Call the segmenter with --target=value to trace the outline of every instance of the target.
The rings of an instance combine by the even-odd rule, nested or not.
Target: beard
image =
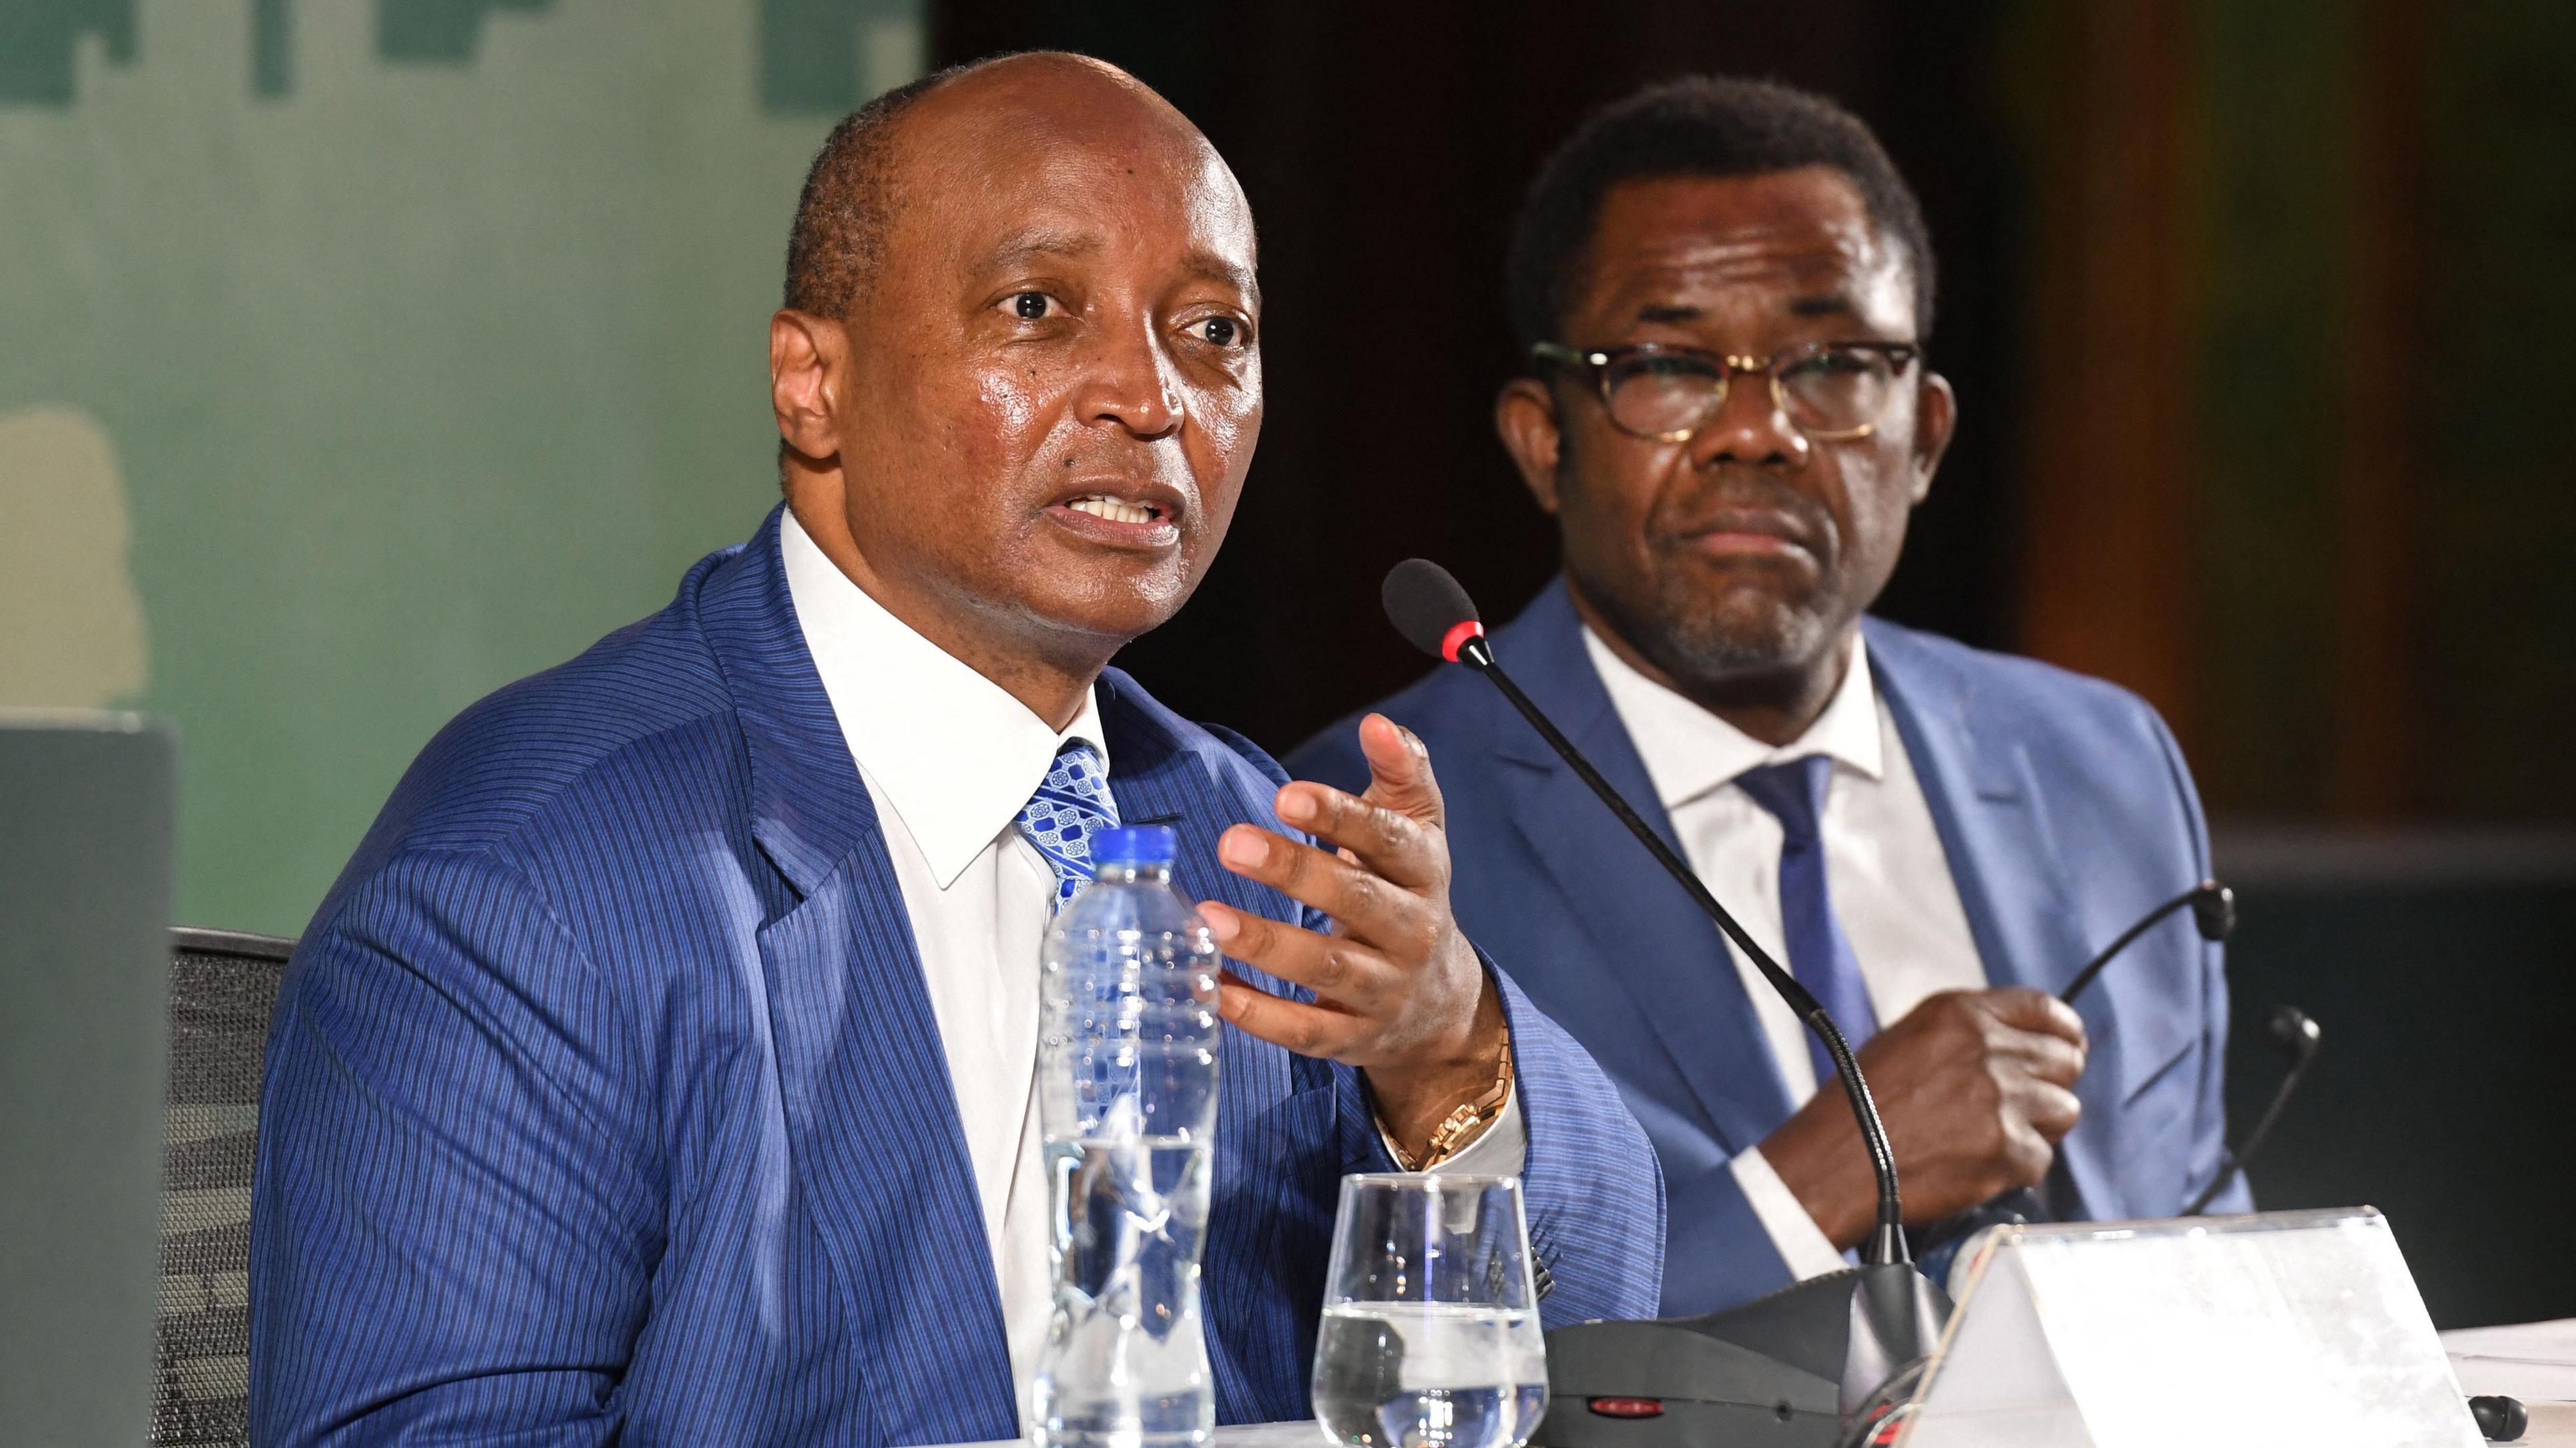
[[[1583,594],[1622,638],[1691,695],[1713,693],[1747,680],[1799,669],[1834,644],[1843,620],[1836,616],[1834,575],[1843,539],[1834,519],[1821,503],[1759,470],[1729,468],[1706,482],[1704,494],[1649,521],[1645,569],[1614,565],[1605,576],[1576,578]],[[1741,574],[1693,555],[1683,536],[1689,515],[1702,516],[1721,505],[1781,513],[1798,519],[1823,552],[1814,576],[1793,582],[1761,564],[1739,565]],[[1583,487],[1569,441],[1559,463],[1560,490],[1570,493]],[[1576,558],[1567,556],[1569,572],[1579,572]]]
[[[1717,691],[1747,678],[1801,668],[1834,643],[1838,631],[1813,586],[1791,595],[1754,583],[1726,585],[1712,591],[1687,562],[1668,558],[1641,590],[1585,590],[1591,601],[1621,636],[1688,693]]]

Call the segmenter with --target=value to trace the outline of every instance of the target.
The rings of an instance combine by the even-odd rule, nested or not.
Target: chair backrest
[[[172,963],[160,1295],[155,1325],[156,1385],[152,1440],[157,1445],[247,1445],[249,1222],[258,1109],[266,1035],[293,940],[184,927],[171,932]]]

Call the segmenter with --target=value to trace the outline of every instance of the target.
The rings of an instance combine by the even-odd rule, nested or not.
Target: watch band
[[[1483,1095],[1456,1108],[1431,1134],[1424,1157],[1417,1163],[1399,1144],[1388,1143],[1399,1166],[1409,1172],[1427,1170],[1456,1155],[1481,1134],[1481,1130],[1498,1118],[1511,1097],[1515,1076],[1508,1026],[1504,1026],[1495,1083]]]

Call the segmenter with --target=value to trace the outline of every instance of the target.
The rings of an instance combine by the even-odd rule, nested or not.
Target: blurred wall
[[[910,0],[5,0],[0,23],[0,704],[134,704],[176,717],[184,736],[182,919],[235,928],[297,933],[405,765],[438,725],[474,698],[660,606],[696,555],[747,536],[775,496],[764,335],[801,172],[832,120],[921,65],[922,21]]]
[[[2027,417],[2021,646],[2141,689],[2173,718],[2215,812],[2380,827],[2412,821],[2576,822],[2576,760],[2556,744],[2576,699],[2576,504],[2563,432],[2576,407],[2576,372],[2553,349],[2576,318],[2576,9],[2550,0],[2268,0],[2108,0],[2083,6],[2024,5],[2008,70],[2033,188],[2032,357],[2047,359]]]
[[[1694,70],[1777,76],[1830,93],[1869,120],[1923,196],[1943,270],[1933,362],[1959,389],[1962,428],[1880,611],[1978,644],[2034,654],[2138,688],[2175,721],[2216,815],[2377,827],[2425,821],[2576,823],[2576,757],[2553,746],[2576,689],[2576,492],[2556,424],[2576,412],[2576,372],[2552,353],[2576,307],[2576,8],[2554,0],[2097,0],[1962,0],[1933,7],[1903,0],[1629,0],[1606,6],[1424,0],[1400,6],[1333,0],[933,0],[934,62],[1049,44],[1095,52],[1132,69],[1200,122],[1243,179],[1262,227],[1270,417],[1235,532],[1196,602],[1124,660],[1175,703],[1280,747],[1421,671],[1375,614],[1376,573],[1411,552],[1446,560],[1495,614],[1515,608],[1554,569],[1553,541],[1491,435],[1492,392],[1514,366],[1500,300],[1505,230],[1537,162],[1589,110],[1647,81]]]

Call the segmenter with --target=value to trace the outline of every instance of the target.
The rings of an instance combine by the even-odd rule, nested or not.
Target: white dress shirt
[[[1040,1006],[1039,952],[1054,910],[1055,880],[1049,866],[1016,825],[1066,739],[1086,740],[1112,765],[1093,692],[1067,730],[1056,731],[995,683],[911,629],[847,578],[790,514],[782,520],[779,546],[796,619],[880,822],[938,1026],[993,1256],[1014,1379],[1023,1398],[1045,1340],[1052,1304],[1042,1126],[1034,1088]],[[1526,1145],[1515,1098],[1501,1119],[1441,1170],[1514,1172],[1521,1167]]]
[[[1709,711],[1633,669],[1587,628],[1585,646],[1696,874],[1764,949],[1789,966],[1778,888],[1783,826],[1732,781],[1752,768],[1822,754],[1834,761],[1819,824],[1832,903],[1881,1026],[1893,1024],[1934,992],[1985,987],[1987,982],[1933,818],[1891,715],[1875,691],[1865,645],[1856,638],[1846,674],[1823,712],[1800,738],[1776,749],[1752,738]],[[1749,1147],[1731,1160],[1735,1177],[1788,1266],[1803,1279],[1848,1265],[1758,1150]],[[1728,949],[1791,1101],[1806,1101],[1819,1088],[1803,1024],[1731,942]]]

